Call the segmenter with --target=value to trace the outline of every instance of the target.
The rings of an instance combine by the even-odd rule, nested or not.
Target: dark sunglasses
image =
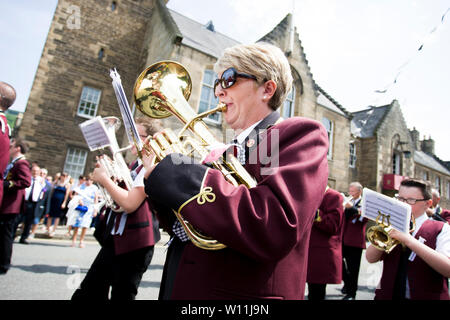
[[[255,76],[244,73],[237,72],[234,68],[227,68],[222,74],[221,78],[215,80],[214,85],[214,91],[215,91],[218,84],[220,83],[221,87],[224,89],[230,88],[232,86],[236,83],[237,77],[239,77],[256,80],[258,79]]]

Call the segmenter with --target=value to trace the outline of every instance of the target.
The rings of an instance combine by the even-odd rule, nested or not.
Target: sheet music
[[[98,116],[90,120],[85,121],[79,125],[87,144],[91,150],[89,151],[94,151],[105,147],[111,145],[111,141],[107,133],[107,130],[103,120],[100,116]]]
[[[112,83],[115,92],[122,118],[125,129],[129,142],[133,144],[136,143],[138,150],[142,150],[143,144],[137,131],[136,125],[132,116],[130,107],[123,88],[121,83],[121,79],[116,69],[110,71],[110,75],[113,80]]]
[[[361,211],[362,216],[374,221],[375,221],[380,212],[385,215],[389,215],[389,221],[393,228],[403,232],[409,232],[411,215],[411,207],[407,204],[390,197],[366,188],[363,188]]]

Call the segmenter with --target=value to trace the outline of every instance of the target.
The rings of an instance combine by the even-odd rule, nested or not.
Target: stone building
[[[398,190],[400,182],[407,177],[414,177],[428,181],[441,192],[441,203],[444,208],[450,206],[450,171],[435,158],[434,151],[434,142],[430,139],[420,141],[418,130],[409,130],[402,114],[399,103],[395,100],[390,104],[378,107],[370,107],[364,110],[352,113],[353,117],[351,122],[352,138],[350,142],[350,180],[361,182],[363,186],[390,196],[394,195]]]
[[[51,174],[64,170],[75,176],[92,171],[95,153],[90,153],[77,125],[95,116],[120,116],[109,73],[110,68],[117,67],[128,99],[132,105],[132,91],[135,80],[145,67],[161,60],[175,60],[185,66],[191,76],[193,89],[188,103],[199,113],[217,105],[217,99],[213,96],[214,64],[225,48],[239,43],[215,30],[212,20],[204,25],[166,8],[167,1],[155,0],[88,1],[74,0],[59,0],[35,78],[19,135],[31,142],[31,149],[28,156],[32,161],[37,161],[48,168]],[[322,122],[328,130],[330,141],[330,148],[328,156],[330,169],[329,180],[330,185],[340,191],[346,191],[349,179],[349,167],[350,114],[315,82],[299,37],[297,30],[292,28],[292,17],[289,13],[273,30],[259,40],[275,44],[285,52],[291,65],[294,79],[294,87],[287,100],[279,110],[283,117],[304,116]],[[221,141],[225,138],[226,126],[219,113],[205,120]],[[164,120],[165,126],[177,129],[182,125],[172,117]],[[116,134],[120,145],[128,144],[122,130]]]

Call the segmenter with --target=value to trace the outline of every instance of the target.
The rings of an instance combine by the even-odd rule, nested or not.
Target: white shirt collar
[[[235,139],[237,140],[238,144],[240,144],[244,143],[244,142],[247,137],[251,132],[263,119],[261,119],[261,120],[255,123],[240,133]]]
[[[415,228],[412,235],[415,236],[418,231],[421,227],[424,222],[429,218],[426,213],[423,213],[421,216],[415,219]]]

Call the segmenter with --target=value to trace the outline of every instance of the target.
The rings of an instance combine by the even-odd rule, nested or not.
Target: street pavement
[[[7,275],[0,275],[0,300],[69,300],[75,290],[84,277],[98,252],[100,247],[93,237],[91,229],[87,234],[84,248],[71,247],[71,240],[63,235],[67,232],[66,227],[59,227],[54,237],[50,239],[42,232],[38,233],[35,238],[30,240],[28,245],[22,244],[16,239],[13,249],[12,266]],[[161,241],[156,245],[152,261],[142,280],[137,297],[138,300],[157,300],[160,282],[167,248],[166,244],[169,239],[167,234],[163,232]],[[356,300],[373,300],[375,288],[381,275],[382,267],[381,263],[369,265],[366,260],[363,252],[357,296]],[[327,286],[327,299],[334,300],[341,300],[343,296],[340,291],[342,284]]]

